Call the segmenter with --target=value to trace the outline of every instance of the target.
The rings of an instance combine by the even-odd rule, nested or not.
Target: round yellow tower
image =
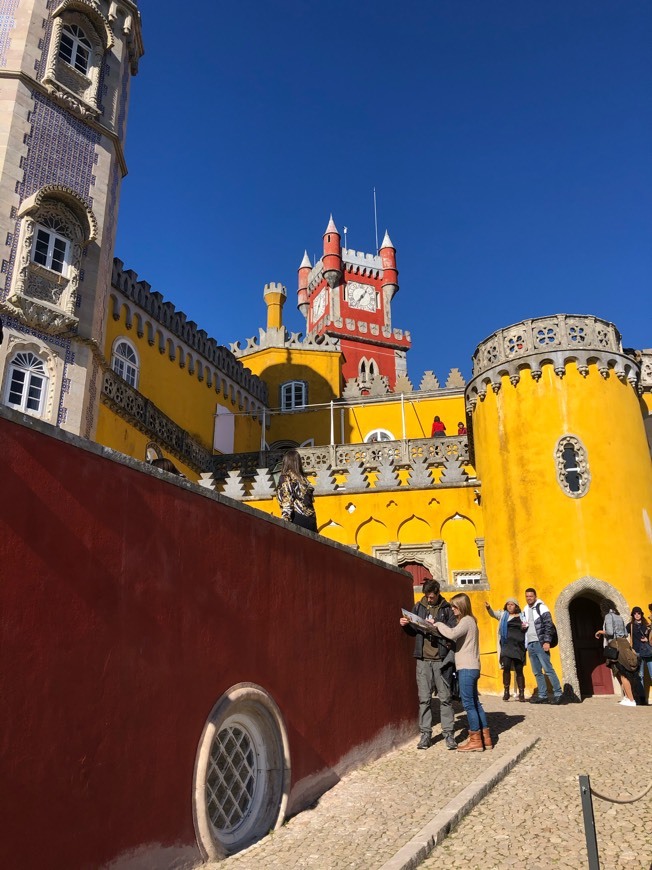
[[[635,360],[623,352],[619,331],[608,322],[589,316],[560,315],[525,321],[497,332],[481,343],[474,354],[473,377],[466,390],[484,516],[486,568],[494,606],[516,593],[522,603],[526,587],[533,586],[552,611],[559,631],[559,649],[553,651],[553,662],[562,681],[578,695],[612,693],[612,684],[593,634],[601,625],[599,602],[605,598],[613,600],[626,620],[634,603],[646,608],[652,587],[652,469],[638,392],[639,369]]]

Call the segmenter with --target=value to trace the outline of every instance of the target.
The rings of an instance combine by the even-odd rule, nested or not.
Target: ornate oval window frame
[[[572,498],[581,498],[587,494],[590,484],[591,478],[586,449],[579,438],[570,433],[561,437],[557,442],[554,454],[558,483],[565,494]],[[568,446],[573,449],[575,456],[575,465],[572,469],[567,466],[564,454]],[[567,478],[572,472],[578,476],[579,486],[577,491],[573,490]]]
[[[193,813],[198,843],[205,859],[219,859],[247,847],[281,825],[286,813],[290,784],[290,759],[288,735],[280,710],[270,695],[261,687],[251,683],[241,683],[232,687],[219,699],[208,718],[200,741],[195,765]],[[246,794],[241,787],[237,795],[230,792],[230,786],[237,779],[246,783]],[[239,812],[233,813],[233,800],[240,801]],[[233,747],[233,758],[229,758],[230,747]]]

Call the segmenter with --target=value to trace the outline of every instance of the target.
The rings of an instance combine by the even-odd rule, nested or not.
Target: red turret
[[[382,287],[388,301],[390,301],[398,290],[398,273],[396,265],[396,251],[386,230],[379,252],[381,259],[383,272],[382,283]]]
[[[339,285],[342,281],[341,238],[331,215],[328,225],[324,234],[323,257],[323,273],[329,287],[333,288]]]
[[[304,251],[304,257],[298,269],[298,302],[297,307],[304,317],[307,318],[309,305],[308,298],[308,280],[312,265],[308,256],[307,251]]]

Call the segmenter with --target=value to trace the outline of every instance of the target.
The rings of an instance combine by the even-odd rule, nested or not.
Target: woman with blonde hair
[[[480,674],[479,633],[476,619],[473,614],[470,599],[464,592],[451,597],[450,604],[458,623],[453,629],[442,623],[433,624],[433,630],[455,643],[455,664],[459,681],[460,696],[468,719],[469,739],[458,747],[458,751],[481,751],[494,748],[492,741],[486,715],[478,696],[477,686]]]
[[[282,518],[312,532],[317,532],[317,525],[313,494],[314,489],[303,473],[300,455],[296,449],[289,449],[283,459],[277,491],[277,497],[281,508]]]

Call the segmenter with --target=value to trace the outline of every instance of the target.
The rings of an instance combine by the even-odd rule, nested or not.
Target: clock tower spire
[[[342,373],[345,380],[367,376],[371,373],[385,377],[391,389],[399,376],[406,373],[406,353],[411,344],[409,333],[392,327],[391,303],[399,289],[395,247],[386,231],[378,255],[365,253],[341,247],[341,237],[331,215],[324,237],[323,257],[312,268],[306,255],[299,270],[299,309],[306,315],[308,331],[316,335],[327,335],[338,338],[344,357]]]

